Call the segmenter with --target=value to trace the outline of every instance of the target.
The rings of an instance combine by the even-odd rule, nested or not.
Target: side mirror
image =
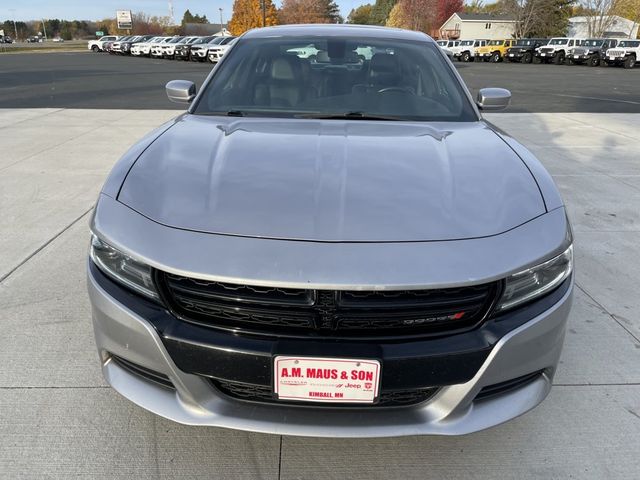
[[[491,111],[501,110],[505,108],[509,105],[511,98],[511,92],[508,90],[500,88],[482,88],[478,93],[476,103],[480,110]]]
[[[193,82],[184,80],[174,80],[166,83],[166,93],[170,101],[177,103],[189,103],[196,97],[196,87]]]

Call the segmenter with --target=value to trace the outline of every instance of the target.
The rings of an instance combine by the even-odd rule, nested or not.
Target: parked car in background
[[[153,38],[153,35],[142,35],[133,38],[127,41],[121,42],[120,47],[120,53],[124,55],[131,55],[131,50],[132,46],[138,43],[143,43]]]
[[[114,35],[107,35],[109,36],[104,36],[96,40],[92,40],[88,41],[88,49],[96,53],[104,50],[104,44],[107,43],[113,42],[119,39],[119,37]]]
[[[454,48],[460,44],[460,40],[440,40],[436,42],[445,53],[450,60],[454,61]]]
[[[7,44],[15,43],[14,42],[14,41],[9,35],[5,35],[1,37],[0,38],[0,43]]]
[[[61,43],[65,42],[63,41],[65,40],[61,37],[54,37],[52,40],[52,42]]]
[[[174,58],[177,60],[183,60],[188,61],[190,58],[190,53],[192,46],[210,40],[214,37],[210,36],[208,37],[188,37],[182,41],[176,44],[174,52]]]
[[[536,49],[546,44],[550,41],[546,39],[526,38],[517,40],[514,45],[507,49],[505,59],[511,62],[518,62],[530,64],[532,63],[536,52]]]
[[[454,59],[455,58],[460,61],[465,62],[473,62],[476,56],[476,52],[478,48],[485,47],[489,40],[483,39],[477,39],[475,40],[461,40],[459,45],[453,48]]]
[[[131,35],[133,36],[126,36],[112,43],[110,48],[109,53],[115,54],[119,54],[123,53],[121,46],[125,43],[138,41],[136,40],[141,37],[139,36],[135,36]]]
[[[221,60],[224,55],[235,42],[238,39],[235,37],[226,37],[225,40],[216,46],[208,49],[208,60],[212,63],[216,63]]]
[[[132,35],[127,35],[129,36],[124,36],[115,41],[110,42],[106,42],[103,47],[105,52],[112,54],[119,54],[120,52],[120,43],[135,37]]]
[[[224,42],[227,37],[225,36],[217,36],[219,37],[214,37],[209,41],[205,43],[192,45],[190,50],[191,60],[196,61],[203,62],[207,60],[208,51],[210,47],[218,45],[222,42]]]
[[[616,66],[624,65],[624,68],[629,69],[634,68],[640,55],[640,40],[622,40],[613,48],[607,50],[602,60],[603,65]]]
[[[485,46],[479,47],[475,51],[476,58],[481,58],[483,61],[496,63],[502,61],[506,53],[507,49],[514,45],[515,45],[516,40],[510,39],[495,39],[487,42]]]
[[[616,46],[619,40],[609,38],[607,39],[586,39],[581,45],[569,50],[566,60],[566,64],[585,64],[592,67],[599,66],[607,50]]]
[[[154,58],[158,58],[162,56],[162,45],[169,41],[174,37],[171,36],[163,36],[158,38],[150,44],[149,49],[147,56]]]
[[[26,41],[28,43],[43,43],[44,40],[43,37],[37,36],[30,36],[32,37],[28,37]]]
[[[250,30],[238,39],[198,93],[194,82],[179,80],[167,83],[167,96],[189,110],[146,136],[120,159],[105,182],[92,214],[87,283],[99,362],[106,382],[125,397],[156,414],[180,423],[292,435],[332,437],[381,437],[424,434],[461,435],[485,429],[522,415],[543,401],[553,387],[571,308],[574,285],[572,232],[565,206],[551,176],[529,150],[482,118],[482,111],[504,109],[512,94],[500,88],[481,88],[475,102],[456,70],[432,39],[421,32],[350,25],[293,25]],[[545,411],[513,427],[530,427],[532,436],[549,427]],[[313,44],[318,49],[317,62],[290,54],[286,50]]]
[[[192,37],[176,36],[162,45],[162,58],[169,59],[173,59],[175,53],[175,49],[178,44]]]
[[[559,65],[564,63],[569,50],[582,44],[584,39],[579,38],[557,37],[555,38],[551,38],[547,44],[538,48],[534,58],[534,63],[552,63]]]
[[[145,41],[134,43],[131,47],[130,52],[132,56],[148,56],[151,45],[155,42],[164,37],[153,36]]]

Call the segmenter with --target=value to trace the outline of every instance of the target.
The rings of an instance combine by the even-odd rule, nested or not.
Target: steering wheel
[[[395,92],[408,93],[414,95],[416,95],[414,91],[408,87],[401,87],[395,86],[393,87],[386,87],[381,89],[376,92],[379,93],[384,93]]]

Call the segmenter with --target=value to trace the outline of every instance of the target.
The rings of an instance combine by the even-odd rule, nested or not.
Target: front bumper
[[[105,378],[114,389],[135,403],[157,414],[183,424],[212,426],[279,434],[334,437],[374,437],[425,434],[455,435],[471,433],[499,424],[524,413],[539,404],[549,392],[561,350],[572,297],[572,279],[542,300],[504,316],[500,321],[492,320],[474,332],[473,340],[450,337],[397,345],[367,345],[380,353],[384,371],[398,361],[417,355],[420,361],[411,370],[411,379],[441,385],[438,393],[427,401],[414,406],[382,408],[335,408],[247,402],[229,397],[217,390],[206,375],[259,375],[275,353],[281,352],[278,342],[252,338],[235,338],[230,334],[215,333],[208,337],[171,316],[164,308],[130,293],[104,276],[89,261],[88,286],[92,307],[95,336]],[[166,376],[175,388],[170,389],[136,375],[113,359],[113,355]],[[526,384],[482,399],[475,398],[484,388],[533,373],[542,372]],[[309,342],[301,342],[296,346],[287,341],[289,352],[308,353]],[[348,353],[353,345],[332,346]]]

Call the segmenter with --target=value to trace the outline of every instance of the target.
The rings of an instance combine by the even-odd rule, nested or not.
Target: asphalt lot
[[[162,92],[165,80],[188,77],[200,83],[211,66],[83,54],[50,56],[49,78],[45,66],[31,65],[34,54],[0,57],[0,91],[0,326],[0,478],[106,478],[335,479],[513,479],[640,479],[640,294],[640,258],[637,253],[640,243],[640,116],[614,110],[635,104],[607,102],[607,113],[500,113],[486,116],[532,150],[552,173],[565,198],[575,234],[577,289],[562,357],[552,393],[541,406],[514,421],[483,432],[462,437],[414,437],[362,440],[297,438],[177,425],[140,409],[111,390],[102,378],[94,345],[85,281],[89,215],[103,180],[117,158],[143,134],[176,114]],[[575,71],[639,80],[640,70],[632,71],[547,66],[474,64],[460,66],[466,81],[498,84],[494,70]],[[621,100],[636,103],[640,90],[629,83]],[[148,69],[129,79],[121,76],[134,65]],[[542,80],[562,93],[558,78]],[[126,85],[137,88],[138,95],[126,93]],[[31,67],[31,77],[18,74]]]
[[[0,108],[82,108],[105,109],[120,108],[143,109],[181,109],[179,105],[170,105],[164,94],[164,84],[173,79],[193,80],[199,87],[212,67],[210,63],[201,63],[126,57],[88,52],[70,53],[15,55],[0,55],[0,93]],[[606,113],[640,113],[640,67],[633,70],[618,68],[521,64],[464,63],[454,62],[473,94],[482,87],[502,87],[511,90],[513,95],[512,106],[505,112],[583,112]]]

